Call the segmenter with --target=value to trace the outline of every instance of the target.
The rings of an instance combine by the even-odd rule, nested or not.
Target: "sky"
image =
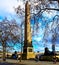
[[[15,19],[17,20],[17,23],[21,23],[18,21],[22,21],[22,19],[18,17],[17,16],[14,8],[17,8],[19,4],[21,7],[22,8],[24,8],[25,5],[23,4],[22,0],[19,1],[15,0],[0,0],[0,21],[4,19],[6,17],[10,20],[14,18]],[[56,11],[52,11],[49,13],[45,11],[46,12],[43,12],[42,16],[44,16],[40,19],[39,20],[39,26],[37,27],[39,27],[37,32],[36,30],[34,34],[36,35],[32,37],[33,41],[32,39],[33,43],[34,51],[37,52],[38,51],[43,52],[45,47],[45,44],[46,43],[42,42],[44,32],[44,28],[42,30],[42,26],[43,28],[45,23],[44,21],[43,23],[41,22],[45,19],[44,18],[48,21],[51,21],[52,19],[57,13]],[[51,51],[51,43],[49,41],[46,45]],[[51,7],[52,6],[52,8],[57,7],[56,1],[54,6],[53,4],[53,6],[50,4],[49,6]],[[58,48],[59,44],[56,44],[56,48],[57,52],[59,49]],[[19,48],[18,49],[16,45],[15,47],[15,50],[18,50]],[[59,14],[59,13],[58,12],[58,14]],[[50,22],[50,24],[51,24],[51,23]]]

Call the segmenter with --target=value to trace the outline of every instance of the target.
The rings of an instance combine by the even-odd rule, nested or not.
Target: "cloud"
[[[17,23],[21,23],[18,21],[22,21],[23,20],[19,19],[20,18],[16,15],[15,8],[17,8],[19,4],[21,7],[22,8],[24,8],[23,2],[20,0],[17,2],[17,0],[0,0],[0,21],[4,19],[6,16],[8,20],[15,19],[17,20]]]
[[[15,15],[15,11],[14,6],[15,8],[18,7],[18,5],[20,5],[22,9],[24,6],[22,1],[17,2],[17,0],[0,0],[0,16],[4,17],[7,16],[7,17],[13,15],[11,16]]]
[[[7,12],[12,13],[14,12],[13,7],[16,3],[16,0],[0,0],[0,12],[3,11]]]

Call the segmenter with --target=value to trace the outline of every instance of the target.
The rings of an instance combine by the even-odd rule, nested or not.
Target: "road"
[[[52,63],[54,62],[43,61],[39,61],[37,62],[33,60],[23,60],[20,62],[16,60],[8,60],[10,59],[6,60],[6,62],[4,62],[0,60],[0,65],[55,65],[59,65],[59,62],[56,62],[56,64]]]

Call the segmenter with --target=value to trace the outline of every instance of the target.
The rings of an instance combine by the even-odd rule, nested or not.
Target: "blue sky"
[[[0,22],[2,20],[6,17],[10,20],[14,18],[15,19],[16,19],[19,24],[20,22],[18,21],[22,21],[22,19],[17,17],[16,13],[15,12],[14,7],[17,7],[19,5],[22,7],[20,8],[24,8],[24,4],[23,4],[22,0],[20,0],[18,3],[17,0],[0,0]],[[43,28],[45,23],[44,21],[42,25],[42,21],[44,20],[44,16],[47,21],[51,21],[53,17],[57,14],[57,11],[50,11],[50,13],[48,13],[45,11],[44,13],[43,11],[42,17],[43,15],[42,20],[40,17],[39,22],[39,28],[38,33],[36,30],[34,34],[36,35],[32,37],[33,39],[34,52],[35,51],[42,51],[43,53],[44,49],[44,42],[42,42],[42,40],[44,32],[44,27],[42,31],[42,26]],[[45,45],[51,50],[51,43],[50,42]],[[55,5],[51,5],[52,4],[48,5],[51,7],[52,6],[52,8],[58,7],[57,6],[56,2]],[[59,45],[57,43],[56,45],[56,50],[59,50],[58,47]],[[17,47],[18,46],[15,46],[15,50],[18,50]]]

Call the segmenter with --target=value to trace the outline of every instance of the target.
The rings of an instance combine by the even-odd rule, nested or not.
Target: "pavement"
[[[23,60],[20,62],[19,60],[15,60],[7,59],[4,63],[1,59],[0,61],[0,65],[59,65],[59,62],[54,63],[51,61],[52,62],[46,61],[39,61],[37,62],[33,60]]]

